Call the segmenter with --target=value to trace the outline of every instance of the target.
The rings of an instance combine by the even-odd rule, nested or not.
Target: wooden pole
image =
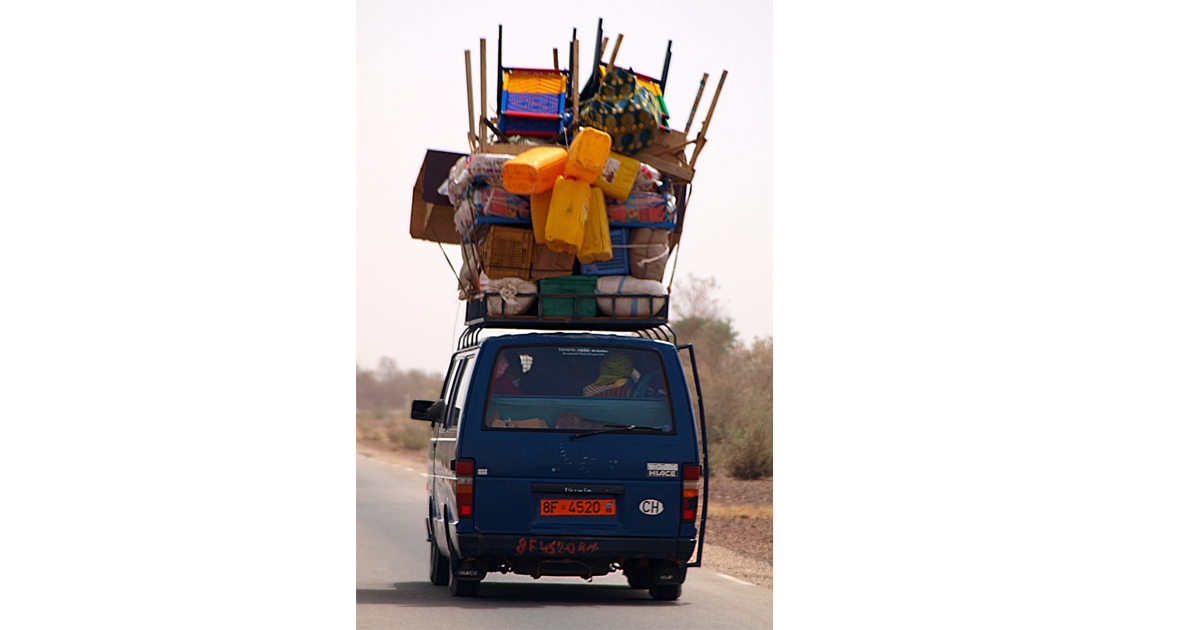
[[[686,136],[692,124],[696,112],[706,86],[706,81],[708,77],[708,73],[704,73],[692,108],[683,133]]]
[[[604,37],[600,50],[600,55],[601,59],[607,47],[610,38]]]
[[[727,74],[727,70],[723,70],[715,93],[702,127],[697,138],[697,144],[693,152],[689,167],[694,168],[696,160],[703,147],[706,142],[706,133],[722,89]]]
[[[614,45],[614,49],[611,56],[608,64],[610,69],[614,67],[615,60],[616,58],[623,39],[623,34],[619,33],[616,41]]]
[[[559,70],[558,48],[553,48],[553,66],[555,70]]]
[[[471,60],[469,49],[464,51],[466,74],[466,81],[468,105],[469,139],[469,144],[473,151],[477,151],[477,143],[475,139],[475,121],[472,80],[471,71]]]

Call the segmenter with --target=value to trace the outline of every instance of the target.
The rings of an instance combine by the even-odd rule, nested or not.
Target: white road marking
[[[716,573],[717,576],[721,577],[734,582],[744,585],[750,586],[754,586],[754,584],[735,578],[731,576],[720,573]]]

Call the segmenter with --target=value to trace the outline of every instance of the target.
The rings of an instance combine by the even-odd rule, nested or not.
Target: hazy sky
[[[604,18],[604,35],[610,38],[606,61],[618,34],[624,35],[616,63],[659,77],[668,40],[673,44],[666,96],[674,130],[684,129],[703,73],[710,76],[688,138],[695,138],[723,70],[729,71],[707,135],[709,141],[699,159],[675,273],[676,284],[690,275],[717,278],[720,297],[744,339],[772,335],[772,7],[768,1],[740,2],[732,15],[728,3],[608,2],[602,4],[505,2],[408,3],[362,0],[357,3],[357,362],[364,367],[374,367],[382,355],[395,358],[400,366],[443,371],[463,325],[463,302],[458,301],[454,274],[436,244],[412,239],[408,233],[412,188],[427,148],[467,153],[468,116],[463,50],[471,49],[475,111],[479,114],[479,39],[487,38],[488,103],[495,107],[497,26],[504,25],[504,61],[507,66],[552,67],[554,47],[559,49],[560,66],[566,67],[571,29],[578,29],[581,66],[591,64],[598,18]],[[457,245],[444,247],[456,269],[462,260]]]

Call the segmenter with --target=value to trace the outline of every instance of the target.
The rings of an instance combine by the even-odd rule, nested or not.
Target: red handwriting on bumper
[[[571,555],[595,553],[599,548],[599,543],[582,541],[577,543],[573,542],[565,542],[558,540],[541,540],[534,538],[520,538],[515,548],[515,552],[519,555],[523,555],[527,553],[541,555]]]

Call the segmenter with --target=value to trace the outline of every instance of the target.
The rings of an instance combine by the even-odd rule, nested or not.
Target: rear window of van
[[[508,430],[515,429],[561,431],[600,430],[617,425],[641,427],[665,433],[674,432],[673,418],[661,358],[656,352],[630,348],[583,346],[521,346],[502,349],[491,368],[488,398],[483,424],[486,430]]]

